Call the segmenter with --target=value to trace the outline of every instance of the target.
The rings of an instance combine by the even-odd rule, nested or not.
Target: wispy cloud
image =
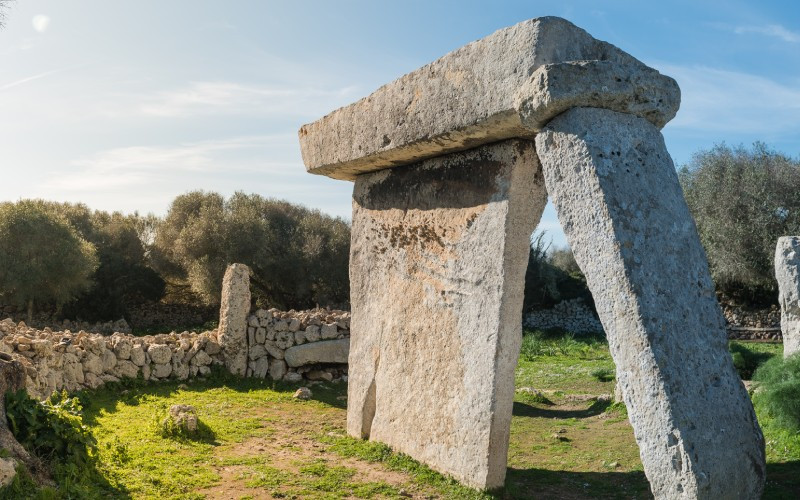
[[[59,69],[43,72],[38,74],[13,81],[6,84],[0,85],[0,91],[2,91],[16,87],[20,85],[56,74],[63,71]]]
[[[65,200],[80,200],[95,208],[163,212],[174,197],[187,191],[199,189],[210,190],[229,195],[238,190],[286,199],[316,207],[336,215],[346,216],[350,213],[349,193],[351,185],[322,177],[307,175],[299,157],[296,134],[276,134],[263,136],[247,136],[163,146],[136,146],[108,149],[70,162],[70,168],[50,172],[48,179],[39,184],[33,196]]]
[[[786,84],[762,76],[702,66],[682,66],[667,64],[654,64],[658,69],[677,80],[681,88],[682,98],[681,109],[670,126],[713,132],[756,133],[762,136],[767,133],[776,134],[800,128],[800,79]]]
[[[786,42],[795,43],[800,43],[800,33],[792,31],[779,24],[770,24],[768,25],[760,25],[738,26],[733,29],[734,33],[739,34],[744,34],[753,33],[778,38]]]
[[[233,82],[193,82],[183,88],[167,91],[162,91],[144,99],[138,111],[146,115],[165,117],[182,117],[209,114],[259,114],[286,113],[299,114],[316,113],[319,101],[347,101],[356,90],[352,86],[338,89],[260,85],[250,85]]]
[[[75,160],[70,163],[79,171],[54,181],[64,188],[84,189],[87,182],[95,186],[108,184],[120,185],[120,177],[128,182],[139,183],[166,175],[173,176],[181,176],[206,172],[224,172],[229,173],[233,170],[242,170],[240,163],[228,164],[221,158],[230,153],[240,153],[244,150],[261,149],[269,149],[277,144],[284,144],[297,139],[288,135],[250,136],[165,146],[135,146],[116,148],[99,152],[91,156]],[[263,162],[259,162],[262,167],[268,167],[267,157],[263,157]],[[246,155],[252,157],[252,152]]]

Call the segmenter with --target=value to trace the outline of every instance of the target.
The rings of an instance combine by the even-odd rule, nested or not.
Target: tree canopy
[[[62,305],[90,287],[92,274],[99,264],[94,246],[83,238],[65,219],[54,214],[43,202],[32,200],[23,200],[16,203],[0,203],[0,296],[4,301],[20,306],[27,306],[29,319],[35,303]]]
[[[153,254],[153,264],[169,280],[184,280],[207,304],[217,304],[220,299],[220,288],[226,265],[235,262],[245,263],[253,270],[252,282],[258,299],[265,305],[288,308],[304,308],[318,305],[342,305],[348,303],[349,293],[348,265],[350,227],[345,221],[288,202],[237,192],[227,200],[217,193],[194,191],[177,197],[171,205],[167,215],[156,231]]]
[[[769,301],[776,289],[773,261],[777,238],[784,235],[800,234],[800,161],[771,150],[763,143],[756,143],[749,149],[740,146],[732,148],[724,144],[696,153],[688,164],[681,168],[679,176],[689,208],[696,222],[701,240],[707,254],[713,278],[719,290],[734,296],[744,294],[751,300],[759,297]]]

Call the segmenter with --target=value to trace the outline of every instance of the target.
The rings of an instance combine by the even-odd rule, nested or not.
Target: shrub
[[[757,402],[779,426],[794,432],[800,431],[800,355],[796,354],[787,358],[775,357],[765,363],[757,369],[753,377],[759,384],[759,390],[753,395]]]
[[[91,211],[85,205],[72,205],[66,204],[53,204],[53,209],[62,213],[78,230],[82,236],[96,247],[99,265],[92,277],[93,286],[75,300],[65,306],[64,313],[70,317],[79,317],[91,321],[118,319],[127,315],[128,308],[135,304],[147,301],[157,301],[163,296],[165,284],[156,271],[151,268],[147,255],[146,242],[140,237],[144,221],[153,219],[140,217],[138,214],[126,215],[116,212]]]
[[[524,302],[524,310],[549,308],[562,301],[578,298],[582,298],[590,307],[594,306],[593,300],[586,284],[586,280],[575,262],[571,251],[567,248],[556,249],[550,252],[550,244],[545,241],[545,233],[541,232],[532,236],[528,265],[525,277]]]
[[[238,192],[226,201],[220,194],[197,191],[178,196],[173,202],[165,219],[156,229],[153,260],[158,269],[171,282],[186,282],[191,289],[209,305],[219,304],[222,277],[228,264],[238,262],[248,265],[253,272],[251,280],[257,305],[299,309],[322,305],[344,306],[349,298],[348,270],[350,227],[345,221],[287,202]]]
[[[610,368],[599,368],[592,371],[590,375],[599,381],[604,382],[609,382],[615,380],[615,371]]]
[[[90,287],[92,274],[99,264],[94,246],[79,235],[77,231],[63,218],[51,212],[43,202],[35,200],[23,200],[16,203],[0,203],[0,299],[27,308],[30,321],[35,303],[60,306]]]
[[[10,430],[22,445],[39,457],[57,464],[71,464],[81,467],[86,466],[91,461],[96,448],[96,441],[82,421],[81,406],[78,398],[68,396],[66,392],[54,392],[48,400],[39,402],[29,397],[25,390],[6,393],[6,410]]]
[[[774,302],[777,293],[772,261],[778,236],[798,234],[800,228],[800,161],[770,150],[763,143],[756,143],[748,150],[741,146],[734,148],[721,144],[709,150],[696,153],[688,165],[682,167],[679,176],[687,203],[697,225],[698,231],[709,261],[711,272],[718,289],[732,296],[744,298],[751,302]]]

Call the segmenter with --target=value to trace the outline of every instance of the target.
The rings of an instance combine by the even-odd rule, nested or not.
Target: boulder
[[[196,411],[194,407],[190,405],[181,404],[171,405],[167,419],[171,419],[175,426],[190,433],[195,433],[198,429],[198,419]]]

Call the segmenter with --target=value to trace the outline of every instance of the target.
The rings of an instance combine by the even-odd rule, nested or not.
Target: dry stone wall
[[[26,388],[33,397],[44,398],[56,390],[65,389],[69,391],[98,387],[104,383],[127,378],[141,377],[146,380],[173,378],[184,380],[190,377],[210,373],[211,365],[223,363],[220,347],[214,331],[199,333],[184,332],[141,337],[118,333],[109,336],[81,331],[74,333],[70,331],[54,331],[49,328],[40,330],[6,319],[0,323],[0,351],[10,354],[25,366],[27,376]]]
[[[225,356],[216,331],[171,333],[138,337],[118,332],[111,335],[66,330],[38,329],[7,319],[0,321],[0,350],[20,361],[26,368],[26,388],[32,396],[42,399],[48,397],[53,391],[65,389],[71,391],[96,388],[107,382],[140,377],[145,380],[186,379],[210,374],[213,365],[225,366]],[[347,372],[346,364],[349,344],[349,312],[318,310],[284,312],[273,310],[256,310],[248,318],[248,336],[253,340],[247,344],[247,376],[294,382],[321,380],[329,381],[346,380]]]
[[[343,311],[330,311],[321,309],[297,312],[282,312],[275,309],[266,310],[260,309],[249,316],[247,321],[248,361],[246,375],[255,377],[296,382],[306,378],[310,380],[346,380],[349,343],[350,313]]]
[[[561,329],[574,334],[584,334],[599,333],[604,331],[601,323],[590,307],[580,298],[560,302],[550,309],[532,311],[523,316],[523,327],[531,329]]]

